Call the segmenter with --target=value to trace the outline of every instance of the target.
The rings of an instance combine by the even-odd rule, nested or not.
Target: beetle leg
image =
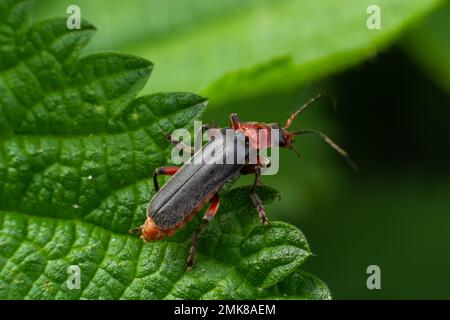
[[[214,124],[202,124],[202,125],[197,132],[196,136],[197,136],[196,140],[194,142],[195,147],[200,148],[201,148],[203,141],[203,136],[206,131],[212,128],[216,128],[216,125]],[[192,154],[190,155],[194,155],[195,151],[195,148],[192,148]],[[195,138],[195,135],[194,136]]]
[[[252,201],[254,205],[258,211],[261,223],[264,225],[266,225],[269,223],[262,201],[256,192],[253,192],[250,196]]]
[[[262,185],[261,178],[261,168],[258,166],[257,165],[254,169],[255,177],[254,183],[252,189],[252,193],[255,193],[256,187]]]
[[[166,166],[162,167],[156,168],[153,175],[154,189],[156,193],[160,188],[159,189],[158,178],[157,180],[158,175],[168,175],[170,176],[175,174],[180,168],[176,166]]]
[[[255,167],[267,168],[271,166],[271,161],[265,157],[261,156],[258,155],[257,159],[256,164],[247,164],[246,167],[245,165],[241,171],[242,174],[246,174],[255,173]]]
[[[258,165],[261,167],[267,168],[271,166],[271,161],[265,157],[261,156],[258,156],[257,161],[258,161]]]
[[[230,126],[235,130],[240,129],[241,126],[240,121],[236,113],[232,113],[230,116]]]
[[[257,186],[261,186],[262,185],[261,176],[261,167],[258,165],[252,165],[248,164],[250,165],[245,165],[240,171],[242,175],[253,174],[255,174],[255,180],[252,189],[251,188],[252,193],[254,193],[256,189]]]
[[[188,272],[193,268],[195,262],[196,244],[200,233],[204,227],[208,222],[212,220],[212,219],[218,211],[220,203],[220,197],[216,194],[210,201],[210,205],[208,209],[205,213],[203,217],[202,221],[192,235],[191,245],[187,262]]]
[[[186,153],[192,154],[190,155],[193,156],[195,152],[195,148],[194,147],[185,145],[182,141],[174,139],[171,135],[170,133],[165,133],[165,138],[168,142],[174,146],[176,146],[180,144],[183,144],[181,149]],[[198,131],[197,138],[197,140],[199,139],[200,141],[195,141],[196,145],[198,142],[201,146],[201,141],[205,132],[209,129],[218,127],[217,123],[212,122],[211,124],[203,124]]]
[[[253,173],[255,174],[255,178],[253,186],[252,186],[250,198],[251,198],[253,204],[257,210],[262,224],[266,225],[268,224],[268,220],[262,201],[259,196],[256,192],[256,188],[261,185],[262,185],[261,178],[261,167],[257,165],[245,165],[241,171],[242,174],[248,174]]]
[[[180,141],[172,138],[171,134],[167,134],[166,133],[165,138],[168,142],[174,146],[178,146],[179,145],[183,147],[181,149],[186,153],[192,154],[191,155],[191,157],[194,153],[194,148],[185,144],[183,141]]]
[[[250,196],[252,201],[258,212],[261,222],[264,226],[268,224],[268,219],[265,212],[265,209],[262,202],[260,198],[256,192],[256,187],[261,184],[260,175],[261,177],[261,168],[257,166],[256,166],[254,170],[255,170],[255,180],[253,185],[251,194]]]
[[[258,156],[257,160],[257,164],[249,164],[245,166],[241,169],[241,174],[245,175],[246,174],[250,174],[254,173],[256,174],[255,179],[255,183],[253,187],[252,192],[254,192],[256,188],[256,186],[261,186],[262,182],[260,176],[261,176],[261,172],[260,168],[267,168],[271,166],[271,161],[268,159],[264,157],[260,156]]]
[[[219,127],[217,123],[214,121],[211,122],[207,124],[202,124],[201,130],[202,128],[202,133],[203,133],[208,130],[213,128],[216,129]]]

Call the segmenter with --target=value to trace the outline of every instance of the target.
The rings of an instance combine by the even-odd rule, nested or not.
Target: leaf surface
[[[170,239],[145,243],[137,237],[127,234],[130,228],[141,225],[145,219],[147,204],[153,194],[151,178],[154,169],[167,164],[171,149],[163,135],[181,127],[189,128],[205,107],[207,99],[190,93],[157,93],[136,98],[152,71],[152,63],[137,57],[114,53],[94,54],[79,58],[80,51],[93,35],[95,28],[84,21],[81,30],[68,31],[64,19],[53,19],[27,26],[23,25],[29,1],[0,0],[0,150],[0,299],[210,299],[215,298],[238,299],[264,298],[270,289],[296,272],[310,254],[306,239],[297,227],[281,222],[273,222],[268,228],[261,225],[249,198],[250,189],[246,187],[225,192],[219,214],[203,232],[199,241],[197,264],[192,272],[186,272],[186,261],[192,232],[198,222],[198,218]],[[277,196],[277,192],[267,187],[258,190],[267,205]],[[80,271],[80,288],[73,281],[73,266]]]
[[[122,2],[106,0],[79,0],[79,5],[85,18],[98,20],[104,33],[101,40],[93,49],[124,48],[141,56],[150,58],[158,64],[153,83],[144,89],[148,92],[162,90],[190,90],[203,93],[216,104],[258,95],[290,90],[337,72],[373,57],[399,37],[402,32],[440,4],[440,0],[308,0],[217,0],[213,1],[193,0],[156,1],[136,0],[127,6],[128,14],[124,16]],[[40,5],[41,15],[63,13],[71,2],[58,0]],[[375,4],[380,7],[381,29],[371,30],[366,26],[372,12],[367,13],[368,7]]]
[[[450,28],[450,5],[447,1],[447,4],[413,27],[406,36],[403,42],[403,47],[406,53],[412,57],[436,83],[442,87],[446,92],[450,93],[450,38],[448,35]]]

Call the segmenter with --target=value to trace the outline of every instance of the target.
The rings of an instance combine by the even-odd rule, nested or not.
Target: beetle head
[[[271,128],[275,129],[279,129],[279,146],[285,148],[292,150],[296,155],[300,157],[300,154],[296,151],[294,147],[295,137],[301,135],[315,135],[320,137],[326,143],[342,156],[347,163],[356,170],[358,170],[357,166],[353,162],[346,151],[337,145],[333,140],[323,133],[318,131],[312,130],[301,130],[289,132],[288,130],[296,118],[310,106],[319,99],[327,96],[331,97],[335,108],[337,106],[333,97],[330,93],[322,93],[313,98],[305,104],[295,112],[288,118],[284,127],[280,128],[280,125],[276,124],[270,124]]]

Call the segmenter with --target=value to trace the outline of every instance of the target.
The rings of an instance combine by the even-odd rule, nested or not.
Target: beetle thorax
[[[241,123],[240,129],[245,135],[248,139],[250,147],[258,150],[263,149],[270,148],[272,143],[271,135],[272,133],[272,128],[268,125],[263,123],[249,122]]]

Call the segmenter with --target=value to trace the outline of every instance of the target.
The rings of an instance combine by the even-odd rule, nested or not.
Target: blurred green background
[[[204,120],[226,125],[230,112],[238,112],[242,120],[281,122],[297,107],[319,92],[330,89],[336,97],[338,110],[334,112],[329,101],[321,101],[295,123],[295,128],[314,129],[326,132],[351,153],[361,172],[354,172],[327,146],[313,137],[297,139],[297,147],[302,159],[285,150],[281,150],[281,166],[279,175],[264,177],[264,183],[280,190],[282,198],[268,209],[270,219],[289,221],[303,230],[315,255],[304,266],[327,283],[336,299],[421,298],[450,299],[450,141],[450,6],[445,2],[430,0],[391,0],[387,1],[333,0],[314,1],[310,0],[267,0],[169,1],[163,0],[95,1],[37,0],[34,6],[34,19],[67,16],[66,9],[69,4],[80,5],[82,16],[99,29],[86,52],[112,50],[141,56],[155,63],[155,71],[143,93],[159,91],[191,91],[211,98]],[[381,9],[382,30],[369,30],[366,26],[368,4],[378,4]],[[371,263],[381,267],[381,290],[368,290],[366,269]],[[249,184],[253,179],[245,176],[240,183]]]

